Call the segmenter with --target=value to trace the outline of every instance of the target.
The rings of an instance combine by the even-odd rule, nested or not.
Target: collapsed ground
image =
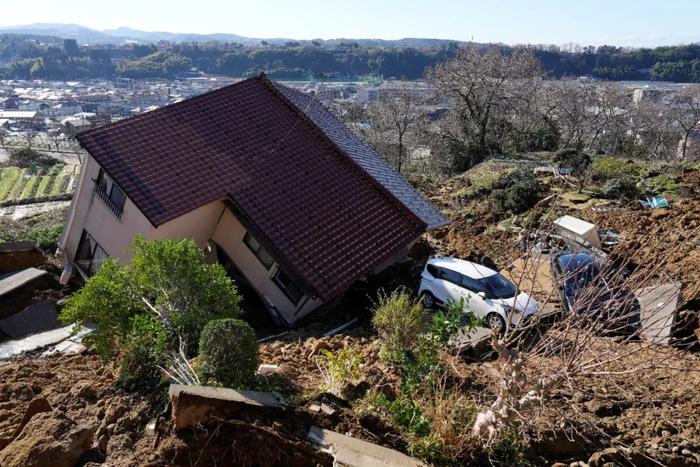
[[[522,255],[521,234],[550,227],[552,220],[567,212],[595,223],[601,228],[614,229],[623,240],[620,248],[634,251],[651,262],[663,258],[665,272],[671,279],[683,282],[683,310],[696,320],[700,297],[700,191],[700,171],[695,167],[665,167],[659,175],[669,176],[670,210],[643,208],[636,198],[628,201],[604,200],[577,190],[553,175],[540,176],[540,202],[519,215],[495,212],[484,188],[500,174],[521,165],[533,166],[529,163],[488,163],[443,183],[424,178],[417,182],[422,191],[453,220],[451,226],[430,234],[411,252],[418,261],[401,265],[382,280],[356,288],[336,309],[318,321],[259,346],[259,362],[278,365],[276,373],[262,382],[261,389],[281,391],[292,408],[279,419],[241,420],[239,425],[215,424],[177,435],[163,418],[154,432],[145,429],[149,420],[156,419],[164,406],[162,397],[129,392],[117,386],[114,368],[90,354],[44,358],[23,358],[0,367],[0,449],[12,439],[12,445],[0,450],[0,465],[42,464],[34,442],[46,443],[55,438],[78,456],[74,461],[103,463],[107,465],[187,465],[232,464],[233,452],[240,463],[260,461],[262,452],[270,464],[292,464],[276,446],[284,446],[287,453],[296,452],[301,460],[324,464],[331,459],[305,449],[299,441],[310,423],[416,455],[416,436],[386,407],[400,390],[397,370],[382,361],[366,312],[379,285],[390,289],[399,285],[415,286],[422,259],[434,255],[458,256],[503,269]],[[690,346],[660,349],[669,368],[580,382],[588,391],[574,394],[561,389],[554,400],[543,408],[537,422],[493,453],[461,457],[472,462],[547,464],[580,461],[676,465],[700,464],[700,399],[696,396],[700,378],[700,357]],[[477,408],[493,400],[498,361],[468,361],[446,354],[441,356],[450,369],[449,388],[458,388],[465,402]],[[351,347],[362,360],[362,375],[337,397],[323,392],[324,379],[319,366],[324,351],[336,352]],[[360,324],[334,337],[319,337],[323,333],[361,311]],[[623,458],[613,445],[634,447],[636,457]],[[325,402],[333,413],[317,412],[311,407]],[[28,411],[39,411],[18,434]],[[555,429],[563,412],[570,421],[567,426]]]

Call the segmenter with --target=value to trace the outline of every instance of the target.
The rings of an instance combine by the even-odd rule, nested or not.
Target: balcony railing
[[[99,199],[103,202],[110,212],[117,220],[121,219],[123,208],[114,203],[103,187],[96,183],[95,182],[94,188],[94,192]]]

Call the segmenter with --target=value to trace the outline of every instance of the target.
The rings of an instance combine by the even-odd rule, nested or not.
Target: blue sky
[[[0,26],[46,22],[75,23],[99,29],[127,26],[147,30],[202,33],[225,32],[254,37],[327,38],[375,38],[430,37],[485,42],[562,44],[568,42],[597,45],[610,44],[629,46],[645,46],[696,42],[700,41],[700,0],[492,0],[488,1],[466,0],[296,0],[110,0],[0,0]]]

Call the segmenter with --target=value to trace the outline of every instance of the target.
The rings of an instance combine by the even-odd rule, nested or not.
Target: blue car
[[[634,295],[619,284],[625,281],[619,277],[612,278],[603,266],[603,262],[590,252],[586,251],[573,251],[565,250],[553,254],[551,260],[551,267],[553,276],[559,287],[563,305],[567,312],[575,312],[580,315],[598,319],[604,319],[626,326],[637,325],[639,318],[639,305]],[[624,318],[624,323],[617,323],[616,318]]]

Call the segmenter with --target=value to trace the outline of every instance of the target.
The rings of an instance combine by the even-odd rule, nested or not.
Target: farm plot
[[[17,167],[6,167],[0,168],[0,203],[9,203],[36,200],[46,201],[72,192],[77,172],[77,166],[59,164],[31,174],[29,170]]]

